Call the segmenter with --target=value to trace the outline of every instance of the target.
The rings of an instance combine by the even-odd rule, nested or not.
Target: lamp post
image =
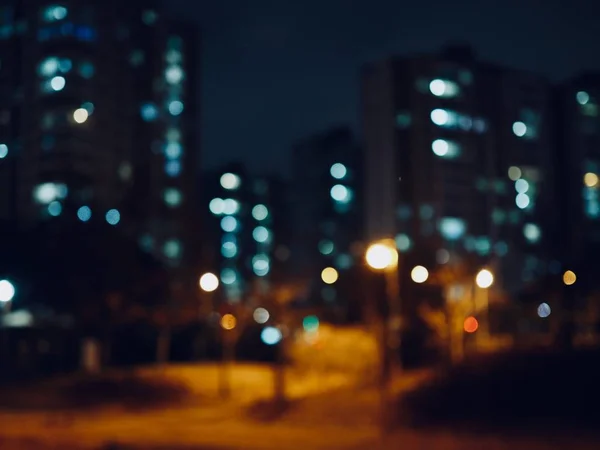
[[[494,281],[494,275],[489,269],[482,269],[476,274],[475,283],[479,289],[478,295],[476,297],[480,302],[476,309],[481,312],[480,329],[476,339],[480,351],[484,341],[489,338],[489,289],[492,285]]]
[[[12,301],[16,292],[16,290],[12,282],[3,278],[0,282],[0,325],[3,329],[2,344],[2,356],[8,360],[9,349],[8,340],[9,338],[8,329],[2,322],[5,315],[11,312]]]
[[[224,314],[218,325],[221,344],[221,363],[218,367],[218,389],[219,393],[222,398],[229,398],[231,393],[231,363],[233,359],[233,342],[232,335],[237,324],[237,320],[235,316],[231,314]],[[207,272],[200,277],[199,282],[200,289],[206,294],[209,301],[202,303],[208,309],[215,308],[213,293],[217,290],[220,284],[218,277],[211,272]]]
[[[382,422],[382,430],[384,434],[392,424],[393,417],[391,384],[394,365],[399,369],[401,364],[397,354],[400,346],[400,336],[401,316],[399,290],[398,254],[394,239],[385,239],[372,244],[368,248],[365,255],[366,263],[371,269],[384,272],[385,279],[386,298],[389,310],[389,318],[382,318],[380,325],[381,369],[379,382]]]

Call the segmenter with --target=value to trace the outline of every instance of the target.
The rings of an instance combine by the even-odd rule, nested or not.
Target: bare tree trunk
[[[162,365],[168,363],[170,358],[171,334],[171,326],[163,326],[159,332],[157,343],[157,352],[156,356],[158,364]]]

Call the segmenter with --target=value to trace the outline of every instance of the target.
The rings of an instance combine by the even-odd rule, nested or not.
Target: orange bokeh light
[[[236,317],[231,314],[226,314],[222,317],[221,322],[221,327],[226,330],[231,330],[235,328],[237,323]]]
[[[475,317],[471,316],[467,318],[466,318],[464,322],[464,331],[468,333],[473,333],[477,330],[479,325],[477,320]]]

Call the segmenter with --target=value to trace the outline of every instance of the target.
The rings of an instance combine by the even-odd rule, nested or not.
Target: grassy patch
[[[400,412],[403,419],[416,426],[464,426],[471,430],[481,429],[510,428],[521,431],[544,429],[570,429],[577,428],[594,431],[600,421],[600,409],[596,407],[600,401],[600,351],[582,351],[569,353],[534,352],[515,354],[490,355],[471,360],[439,376],[412,392],[405,395],[400,402]]]

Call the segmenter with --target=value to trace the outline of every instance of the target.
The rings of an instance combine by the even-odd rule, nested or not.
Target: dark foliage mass
[[[464,426],[471,430],[478,428],[483,430],[510,427],[524,431],[542,429],[547,431],[557,425],[594,431],[600,421],[600,410],[594,406],[600,403],[600,352],[596,350],[560,353],[538,352],[496,355],[476,358],[438,377],[434,381],[407,395],[401,402],[400,408],[402,416],[417,426]]]
[[[150,306],[164,301],[166,286],[166,273],[161,264],[139,248],[136,242],[129,239],[118,229],[105,224],[47,222],[25,231],[7,230],[5,235],[12,236],[5,247],[4,257],[0,263],[0,272],[12,278],[19,288],[19,305],[30,308],[40,305],[57,313],[69,314],[87,326],[97,322],[105,321],[111,316],[123,317],[134,312],[136,305]]]
[[[119,377],[111,376],[96,377],[80,379],[62,389],[60,396],[69,407],[80,408],[96,407],[106,405],[114,404],[131,409],[144,409],[181,403],[191,395],[184,385],[169,380],[159,379],[149,379],[128,375]]]

